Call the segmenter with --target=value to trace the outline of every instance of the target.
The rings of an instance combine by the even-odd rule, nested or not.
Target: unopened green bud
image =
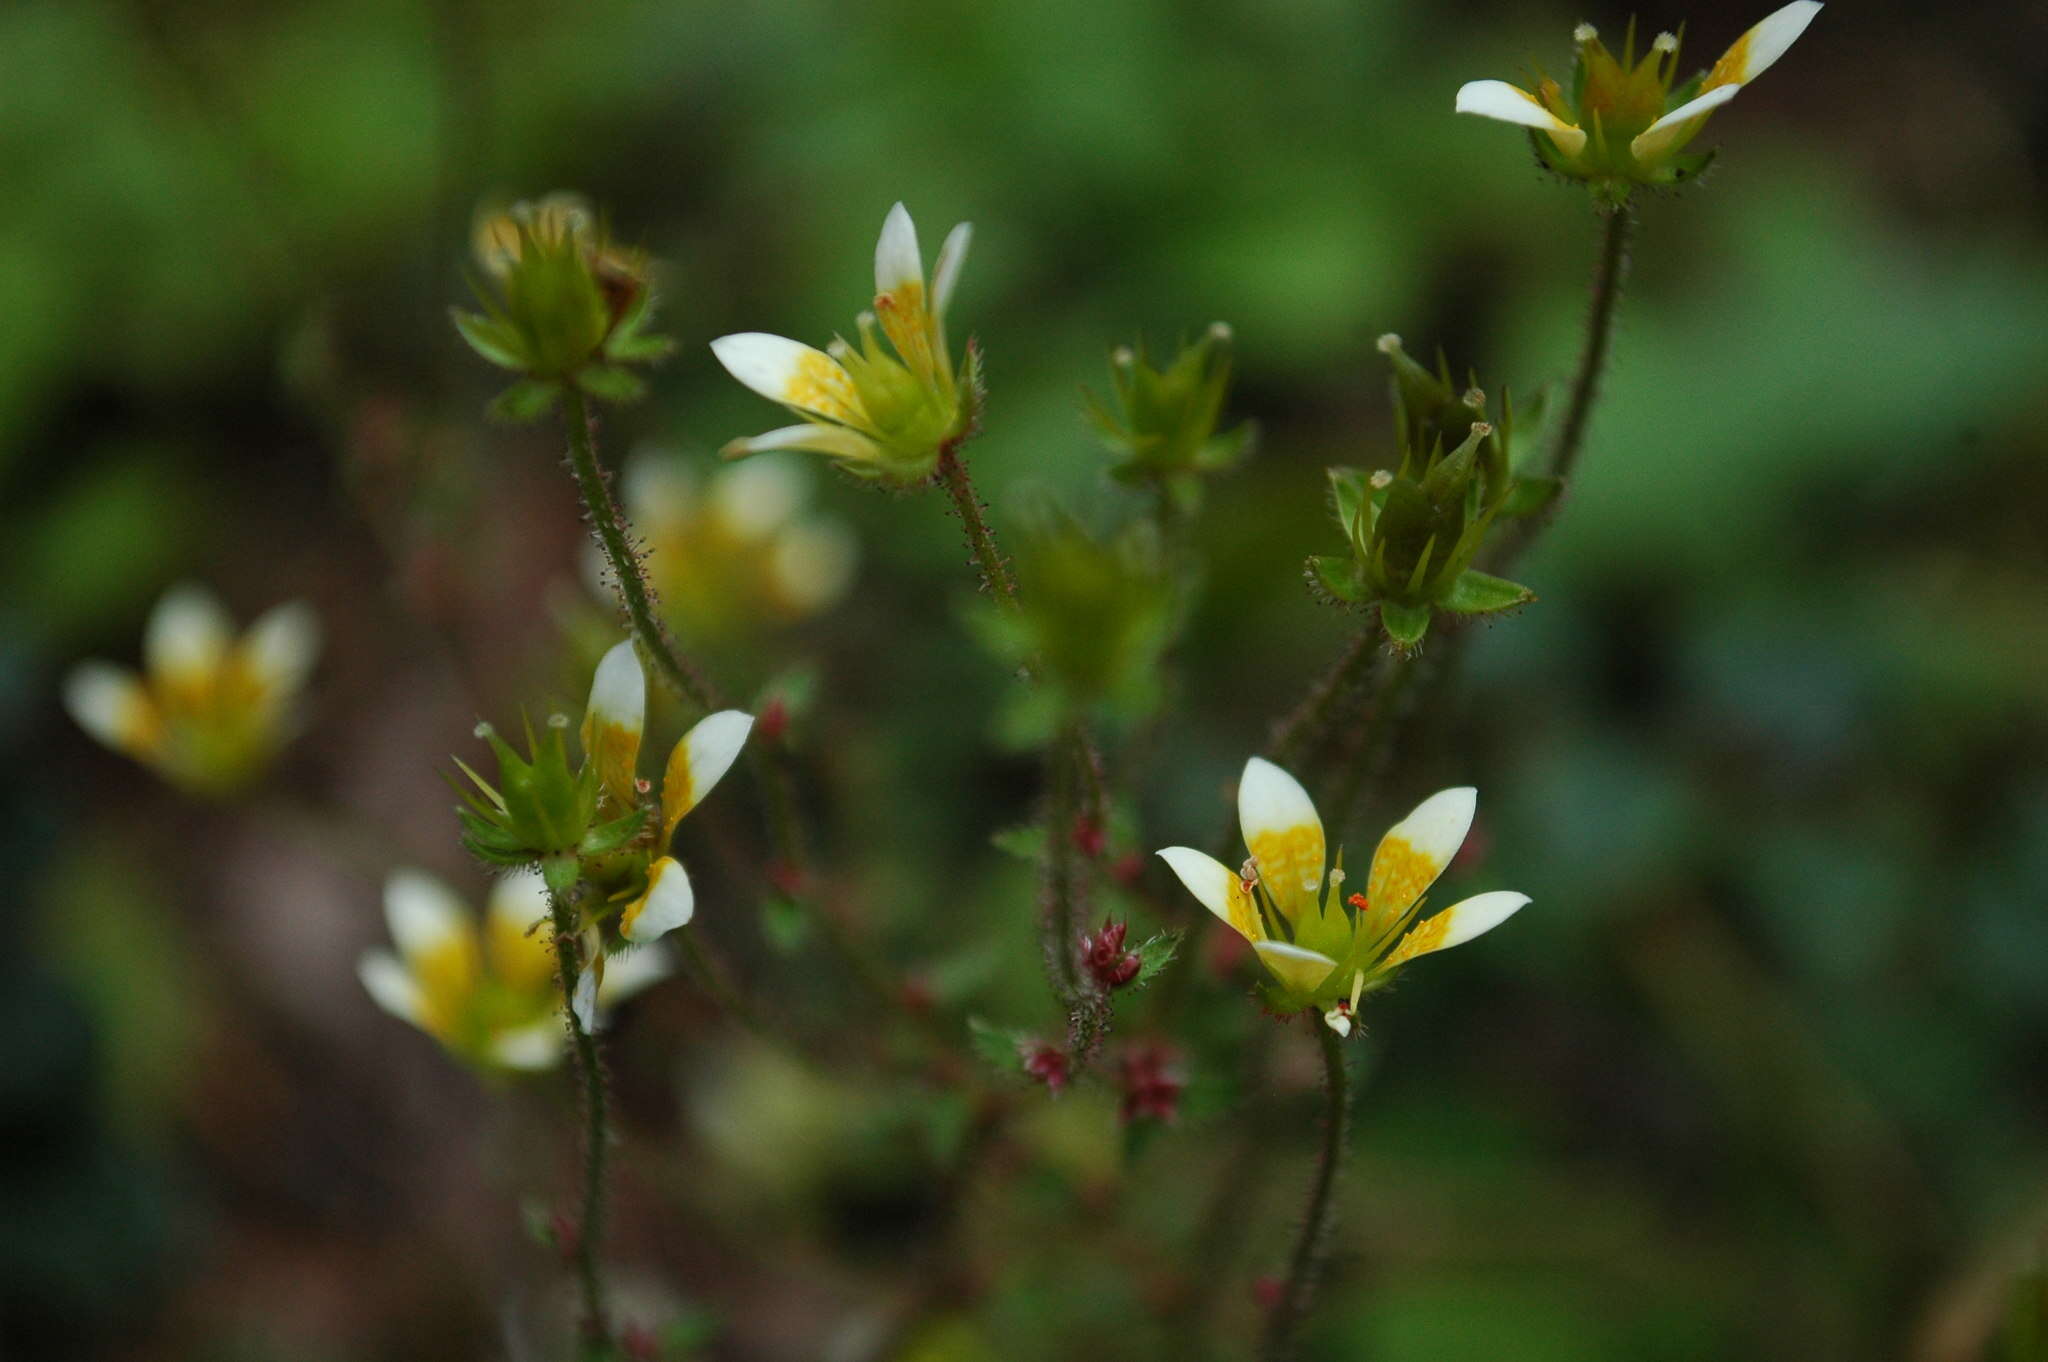
[[[527,755],[523,756],[488,724],[479,724],[475,733],[489,745],[499,765],[495,785],[457,758],[457,765],[476,789],[461,791],[465,805],[457,811],[464,825],[464,844],[475,856],[495,864],[518,866],[576,853],[586,838],[596,806],[601,781],[594,764],[579,758],[572,764],[565,736],[569,725],[566,716],[553,715],[539,737],[526,725]]]
[[[1112,468],[1113,476],[1130,483],[1182,481],[1191,485],[1195,477],[1224,470],[1239,461],[1251,446],[1257,429],[1250,421],[1220,433],[1218,427],[1231,382],[1233,333],[1226,323],[1213,323],[1195,343],[1182,345],[1172,361],[1162,369],[1151,366],[1141,347],[1121,346],[1112,352],[1110,366],[1114,409],[1086,393],[1086,412],[1117,461]]]

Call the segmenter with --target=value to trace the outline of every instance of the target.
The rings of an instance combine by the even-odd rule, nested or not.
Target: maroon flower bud
[[[620,1331],[619,1340],[620,1350],[630,1362],[658,1362],[661,1352],[659,1341],[653,1330],[644,1324],[634,1323],[626,1326]]]
[[[1141,877],[1146,865],[1146,859],[1141,853],[1131,852],[1119,858],[1111,865],[1109,873],[1118,883],[1127,886],[1135,886]]]
[[[1122,1092],[1121,1117],[1126,1124],[1139,1120],[1152,1120],[1168,1125],[1177,1119],[1179,1099],[1186,1085],[1177,1054],[1171,1047],[1160,1043],[1130,1045],[1122,1055],[1119,1068],[1119,1084]]]
[[[1102,854],[1106,844],[1106,835],[1101,822],[1089,816],[1083,815],[1075,819],[1071,833],[1073,844],[1083,855],[1092,859]]]
[[[580,1228],[577,1221],[566,1211],[558,1209],[550,1215],[548,1223],[549,1236],[554,1248],[565,1263],[573,1263],[580,1243]]]
[[[1284,1284],[1277,1277],[1267,1274],[1255,1278],[1252,1284],[1252,1291],[1255,1302],[1264,1310],[1270,1311],[1279,1307],[1284,1295]]]
[[[1083,935],[1080,942],[1082,959],[1091,976],[1104,988],[1113,990],[1131,982],[1140,971],[1143,963],[1137,954],[1123,949],[1128,926],[1121,922],[1108,921],[1097,932]]]
[[[1064,1051],[1050,1044],[1037,1043],[1024,1047],[1022,1056],[1024,1071],[1044,1084],[1050,1093],[1056,1096],[1065,1088],[1071,1076],[1070,1059]]]
[[[784,861],[778,860],[769,863],[766,873],[771,886],[778,892],[789,897],[799,897],[805,886],[805,876],[800,868]]]
[[[767,702],[756,719],[754,732],[758,740],[769,743],[779,743],[787,732],[790,716],[787,702],[779,695]]]

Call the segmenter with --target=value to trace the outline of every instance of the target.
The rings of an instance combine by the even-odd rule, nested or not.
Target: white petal
[[[1458,786],[1432,795],[1386,833],[1376,849],[1365,890],[1369,909],[1381,922],[1405,912],[1428,890],[1451,860],[1469,832],[1476,807],[1476,789]]]
[[[875,287],[878,295],[891,293],[907,283],[924,284],[922,262],[914,224],[903,203],[898,202],[891,209],[885,219],[877,245],[875,260]]]
[[[1727,84],[1711,89],[1664,115],[1635,137],[1630,144],[1631,155],[1640,160],[1652,158],[1680,139],[1687,131],[1690,120],[1703,116],[1731,100],[1741,88],[1739,84]]]
[[[596,1028],[596,1012],[600,967],[596,961],[591,961],[579,976],[572,995],[572,1011],[584,1032],[593,1032]]]
[[[860,462],[875,462],[880,456],[880,447],[875,440],[846,426],[814,423],[809,423],[775,429],[754,437],[733,440],[721,449],[721,456],[727,459],[737,459],[774,450],[798,450],[826,454],[839,459]]]
[[[1586,133],[1554,115],[1531,94],[1509,83],[1497,80],[1481,80],[1466,83],[1458,90],[1455,101],[1455,111],[1534,128],[1547,133],[1566,154],[1576,154],[1585,147]]]
[[[243,657],[273,695],[288,696],[301,689],[320,651],[321,631],[317,615],[307,603],[296,600],[273,607],[255,620],[242,641]]]
[[[1795,0],[1766,17],[1738,39],[1716,64],[1707,81],[1716,87],[1724,82],[1740,85],[1751,81],[1776,62],[1803,33],[1824,6],[1814,0]]]
[[[1335,1008],[1324,1011],[1323,1019],[1326,1025],[1340,1037],[1348,1037],[1353,1027],[1353,1021],[1348,1012]]]
[[[550,916],[550,905],[543,876],[538,869],[527,867],[503,875],[495,882],[490,892],[487,907],[489,914],[505,926],[523,934],[537,921]]]
[[[1492,891],[1468,898],[1444,910],[1437,916],[1451,919],[1443,938],[1434,949],[1442,950],[1463,944],[1491,930],[1532,901],[1529,896],[1514,891]]]
[[[710,343],[715,355],[734,377],[757,393],[772,400],[832,420],[861,422],[866,419],[853,384],[845,369],[824,352],[797,341],[766,333],[752,332],[723,336]]]
[[[388,950],[371,949],[359,958],[357,968],[358,977],[374,1002],[390,1014],[417,1026],[422,1012],[422,997],[417,984],[402,962]]]
[[[694,915],[694,893],[687,874],[679,862],[670,857],[662,857],[650,868],[648,889],[643,898],[629,907],[622,921],[622,931],[628,940],[639,942],[653,941],[670,930],[688,923]]]
[[[964,222],[954,227],[943,242],[936,260],[932,280],[931,312],[943,318],[955,289],[972,237],[972,225]]]
[[[1384,966],[1394,967],[1416,957],[1460,945],[1492,929],[1530,902],[1529,896],[1509,891],[1493,891],[1465,900],[1419,923],[1408,932],[1387,957]]]
[[[807,614],[837,601],[845,592],[859,557],[859,542],[849,528],[835,521],[813,521],[788,527],[776,537],[769,564],[778,592],[794,611]]]
[[[189,676],[208,673],[220,665],[230,648],[234,631],[231,619],[211,591],[187,582],[170,588],[154,608],[146,629],[144,648],[145,665],[152,676]]]
[[[1227,922],[1230,918],[1231,889],[1241,883],[1238,874],[1202,851],[1184,846],[1163,848],[1157,853],[1170,867],[1189,891],[1210,911]]]
[[[489,1050],[492,1061],[506,1068],[532,1071],[552,1068],[560,1062],[564,1046],[564,1035],[558,1019],[550,1019],[501,1032],[491,1040]]]
[[[598,995],[598,1003],[601,1009],[611,1008],[668,977],[674,972],[674,962],[667,949],[659,945],[639,947],[610,958]]]
[[[1254,757],[1247,762],[1238,785],[1238,805],[1241,828],[1247,846],[1258,863],[1259,876],[1284,912],[1292,919],[1311,906],[1323,876],[1326,846],[1322,824],[1309,795],[1292,775],[1264,758]]]
[[[711,504],[723,523],[737,537],[747,541],[760,540],[789,521],[799,510],[809,494],[809,479],[803,467],[788,458],[763,458],[721,471],[712,481]]]
[[[473,931],[467,906],[444,883],[420,870],[403,869],[393,872],[387,880],[384,898],[385,913],[392,939],[406,959],[418,959]]]
[[[1253,942],[1253,948],[1272,973],[1291,989],[1305,993],[1313,993],[1337,966],[1337,961],[1318,952],[1286,942],[1271,939]]]
[[[736,710],[723,710],[707,716],[691,728],[673,749],[664,777],[662,800],[666,829],[671,832],[678,821],[701,801],[730,768],[745,743],[755,720],[752,715]]]
[[[644,728],[647,690],[645,676],[633,643],[628,638],[609,649],[596,668],[585,713],[595,724],[612,726],[637,736]]]
[[[67,710],[86,732],[106,746],[125,751],[132,749],[153,710],[145,690],[133,674],[104,662],[86,662],[74,668],[65,679],[63,697]]]

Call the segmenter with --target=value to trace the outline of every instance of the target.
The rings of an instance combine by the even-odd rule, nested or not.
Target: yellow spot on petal
[[[666,766],[661,795],[664,824],[663,838],[664,846],[683,816],[696,804],[695,782],[689,757],[688,742],[686,737],[675,744]]]
[[[463,931],[406,961],[421,995],[420,1025],[443,1042],[453,1042],[457,1037],[461,1023],[475,992],[479,962],[478,944],[473,933]]]
[[[546,926],[531,930],[531,924],[521,924],[495,912],[489,917],[487,943],[490,966],[495,978],[515,993],[524,995],[545,989],[554,972],[554,956],[548,943],[549,933]]]
[[[586,714],[581,737],[585,750],[596,765],[605,790],[621,808],[630,809],[636,801],[635,788],[637,758],[641,737],[640,731],[615,723],[596,724],[594,715]]]
[[[790,405],[849,424],[865,425],[866,417],[851,378],[842,366],[825,354],[818,352],[805,352],[800,358],[784,389],[781,400]]]
[[[1406,912],[1441,873],[1444,863],[1405,839],[1390,834],[1382,840],[1375,854],[1368,881],[1366,896],[1372,911],[1384,923]]]
[[[1382,968],[1393,968],[1415,957],[1441,948],[1454,914],[1448,910],[1419,923],[1406,934],[1382,964]]]
[[[1251,841],[1250,849],[1258,864],[1261,878],[1275,902],[1290,919],[1297,918],[1303,909],[1311,904],[1322,877],[1325,845],[1322,829],[1314,824],[1298,824],[1289,828],[1262,832]]]
[[[1242,879],[1233,879],[1229,888],[1227,905],[1229,924],[1249,941],[1255,942],[1265,939],[1266,934],[1253,896]]]
[[[930,382],[935,374],[931,338],[931,322],[926,305],[924,283],[911,279],[890,292],[875,297],[875,310],[886,335],[908,368],[926,382]]]
[[[1740,85],[1746,80],[1749,62],[1749,50],[1754,28],[1741,36],[1719,59],[1701,84],[1700,94],[1721,86],[1731,84]]]

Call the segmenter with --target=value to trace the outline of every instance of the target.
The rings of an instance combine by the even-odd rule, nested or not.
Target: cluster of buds
[[[1109,920],[1097,931],[1082,934],[1080,940],[1080,958],[1090,977],[1105,990],[1115,990],[1132,982],[1140,973],[1144,962],[1138,953],[1125,948],[1127,923]]]
[[[1177,1119],[1181,1095],[1186,1087],[1186,1077],[1178,1054],[1163,1042],[1136,1043],[1126,1048],[1120,1058],[1117,1077],[1120,1094],[1120,1117],[1126,1125],[1142,1121],[1170,1124]]]
[[[1708,69],[1675,86],[1680,38],[1672,32],[1659,33],[1638,61],[1632,23],[1619,60],[1605,48],[1592,24],[1580,24],[1573,34],[1576,52],[1570,91],[1546,76],[1539,79],[1534,93],[1495,79],[1469,82],[1457,92],[1456,110],[1527,127],[1541,162],[1561,175],[1588,183],[1603,203],[1623,204],[1634,186],[1665,187],[1688,181],[1702,172],[1714,154],[1686,151],[1713,112],[1781,57],[1823,8],[1816,0],[1794,0],[1747,31]]]
[[[1042,684],[1015,696],[999,720],[1006,740],[1026,746],[1045,741],[1064,719],[1084,713],[1099,721],[1133,723],[1152,713],[1161,697],[1159,660],[1178,630],[1188,601],[1152,521],[1134,521],[1112,536],[1098,536],[1067,515],[1052,513],[1028,526],[1020,541],[1018,564],[1033,587],[1015,610],[986,602],[967,619],[987,650],[1008,668],[1031,668]]]
[[[740,637],[770,622],[795,622],[823,610],[845,595],[859,554],[857,539],[843,522],[811,512],[808,471],[783,454],[720,469],[701,481],[678,457],[643,450],[627,462],[620,484],[624,509],[644,542],[648,580],[674,624],[692,639]],[[608,599],[606,560],[593,544],[586,561],[586,578]]]
[[[546,887],[539,873],[524,869],[501,877],[493,887],[481,925],[467,904],[441,881],[413,869],[391,874],[384,891],[385,917],[396,952],[379,947],[365,952],[358,962],[358,976],[376,1004],[433,1037],[456,1058],[485,1072],[541,1070],[559,1063],[565,1039]],[[605,976],[585,1024],[595,1025],[602,1012],[670,974],[672,965],[660,947],[624,956]]]
[[[237,793],[266,769],[297,726],[297,701],[319,650],[319,626],[309,606],[295,601],[267,611],[238,640],[231,618],[213,595],[200,586],[182,583],[159,600],[145,630],[142,675],[99,661],[82,662],[67,677],[63,699],[77,723],[98,741],[146,765],[183,790],[212,797]]]
[[[1071,1059],[1067,1052],[1059,1046],[1045,1042],[1026,1042],[1019,1045],[1019,1060],[1024,1074],[1044,1085],[1050,1095],[1057,1096],[1068,1086],[1072,1075]]]
[[[644,253],[617,246],[588,205],[574,195],[556,193],[481,217],[474,232],[474,255],[484,281],[474,285],[482,313],[453,310],[453,322],[469,346],[485,360],[525,377],[497,400],[496,413],[509,419],[531,419],[545,413],[567,383],[598,397],[622,401],[637,398],[643,391],[642,381],[625,366],[656,361],[671,352],[672,342],[647,332],[653,305],[650,264]]]
[[[580,733],[581,754],[571,759],[565,715],[552,716],[539,739],[528,729],[525,757],[484,724],[477,729],[498,756],[499,772],[495,785],[457,758],[457,766],[476,788],[461,791],[464,844],[479,858],[501,867],[539,866],[553,894],[574,897],[578,928],[590,932],[589,969],[579,985],[579,1011],[587,1011],[610,954],[654,939],[692,919],[695,899],[688,875],[668,849],[677,825],[727,772],[751,732],[753,717],[737,710],[718,711],[699,721],[677,742],[666,763],[659,790],[636,774],[647,703],[645,675],[630,640],[611,648],[596,669]]]
[[[1536,599],[1526,587],[1471,568],[1497,518],[1528,513],[1543,503],[1544,480],[1516,477],[1509,465],[1515,425],[1511,398],[1498,425],[1485,419],[1487,401],[1476,383],[1456,390],[1443,360],[1434,374],[1408,357],[1397,336],[1387,335],[1378,344],[1392,364],[1396,434],[1401,457],[1397,468],[1368,474],[1356,468],[1330,469],[1335,515],[1350,544],[1350,554],[1309,558],[1307,580],[1328,597],[1352,605],[1376,607],[1388,641],[1403,651],[1419,647],[1437,610],[1468,616],[1511,609]]]
[[[857,476],[904,488],[931,478],[943,448],[967,438],[979,417],[980,389],[978,353],[971,342],[957,371],[948,344],[943,320],[963,266],[971,234],[970,224],[957,224],[944,240],[928,284],[914,223],[900,202],[887,215],[876,247],[874,308],[857,316],[858,348],[836,337],[826,351],[761,331],[728,335],[711,342],[715,357],[743,385],[793,411],[803,422],[730,443],[722,453],[732,459],[778,449],[806,450],[827,455]]]
[[[1194,344],[1183,344],[1166,368],[1154,368],[1142,347],[1119,346],[1110,359],[1114,412],[1089,393],[1085,409],[1116,461],[1111,475],[1129,484],[1154,483],[1185,504],[1199,495],[1200,478],[1230,468],[1244,457],[1256,438],[1256,423],[1247,421],[1227,431],[1217,430],[1232,378],[1232,330],[1226,323],[1216,322]]]
[[[1326,840],[1321,820],[1306,792],[1290,773],[1256,756],[1244,768],[1238,794],[1240,823],[1251,857],[1238,871],[1191,847],[1168,847],[1159,852],[1190,892],[1251,945],[1267,972],[1266,1001],[1278,1013],[1319,1010],[1332,1032],[1350,1035],[1361,997],[1388,984],[1403,966],[1418,956],[1457,946],[1497,926],[1530,901],[1524,894],[1506,891],[1485,892],[1423,917],[1426,894],[1464,842],[1476,810],[1476,791],[1457,787],[1432,795],[1385,834],[1374,852],[1365,891],[1345,898],[1341,848],[1326,868]]]

